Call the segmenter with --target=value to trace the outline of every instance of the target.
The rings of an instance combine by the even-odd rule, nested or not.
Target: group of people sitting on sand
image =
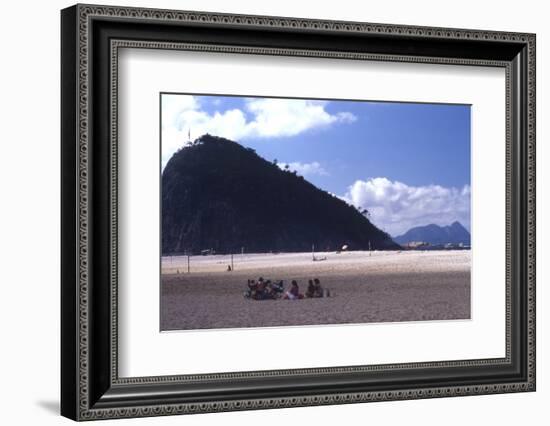
[[[281,298],[287,300],[297,300],[307,298],[329,297],[331,293],[327,290],[325,292],[318,278],[310,279],[305,294],[301,294],[297,280],[291,280],[291,285],[285,292],[284,287],[284,281],[282,280],[277,281],[265,280],[261,276],[257,281],[253,279],[249,279],[247,283],[248,288],[245,292],[244,297],[256,300],[271,300]]]
[[[276,299],[280,298],[284,290],[284,283],[282,280],[278,281],[264,280],[261,276],[257,281],[253,279],[252,280],[248,279],[247,286],[248,288],[245,293],[245,298],[250,298],[256,300],[261,300]]]

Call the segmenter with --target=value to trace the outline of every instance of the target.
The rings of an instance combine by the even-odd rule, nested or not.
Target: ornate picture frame
[[[335,404],[530,391],[535,391],[535,34],[347,22],[89,5],[77,5],[61,11],[62,88],[61,153],[62,230],[61,335],[61,414],[74,420],[85,420]],[[336,365],[316,368],[141,377],[119,377],[117,263],[118,256],[117,175],[118,62],[120,48],[176,50],[395,62],[500,67],[506,71],[506,230],[506,328],[505,357],[368,365]]]

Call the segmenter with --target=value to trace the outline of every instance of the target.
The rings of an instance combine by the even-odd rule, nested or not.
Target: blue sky
[[[164,166],[172,154],[188,141],[188,131],[192,140],[207,132],[233,140],[256,150],[259,155],[268,160],[277,159],[282,168],[287,165],[317,186],[337,195],[351,204],[369,209],[374,224],[395,236],[412,227],[432,223],[447,225],[457,220],[470,229],[470,105],[456,105],[356,101],[229,97],[217,96],[196,96],[177,94],[162,94],[162,160]]]

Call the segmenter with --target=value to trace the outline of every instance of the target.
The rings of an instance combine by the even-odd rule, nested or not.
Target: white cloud
[[[377,177],[366,181],[358,180],[349,187],[347,193],[341,198],[355,206],[368,209],[373,223],[393,236],[400,235],[412,227],[425,225],[433,223],[439,225],[448,225],[455,221],[460,221],[468,230],[470,226],[470,186],[466,185],[462,188],[448,188],[437,185],[419,186],[410,186],[397,181],[391,181],[383,177]]]
[[[180,120],[180,114],[189,111],[195,110],[199,108],[199,105],[196,98],[192,96],[182,95],[172,95],[164,94],[162,97],[162,125],[163,127],[177,128]]]
[[[335,123],[349,123],[355,121],[356,117],[352,114],[347,112],[342,112],[330,115],[325,109],[327,102],[323,101],[279,99],[254,99],[247,101],[246,110],[253,115],[253,120],[247,123],[245,127],[242,129],[244,137],[256,136],[257,137],[277,137],[294,136],[305,131],[315,128],[328,126]]]
[[[315,162],[307,163],[296,162],[286,163],[278,163],[278,165],[281,169],[285,169],[287,165],[290,171],[296,171],[299,175],[306,176],[316,175],[321,176],[328,176],[329,174],[321,165],[319,162],[313,161]]]
[[[238,141],[244,139],[253,137],[264,138],[277,138],[294,136],[309,130],[323,128],[339,123],[350,123],[355,121],[356,117],[348,112],[340,112],[333,114],[326,111],[327,102],[311,100],[252,98],[246,100],[244,110],[235,108],[211,114],[201,109],[199,98],[188,95],[166,95],[162,95],[162,117],[163,167],[176,150],[188,142],[190,130],[192,140],[206,133]]]

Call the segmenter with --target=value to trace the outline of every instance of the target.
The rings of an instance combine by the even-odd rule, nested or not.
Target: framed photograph
[[[529,391],[535,391],[535,38],[534,34],[85,5],[77,5],[61,11],[62,85],[62,305],[61,413],[76,420],[150,416]]]

